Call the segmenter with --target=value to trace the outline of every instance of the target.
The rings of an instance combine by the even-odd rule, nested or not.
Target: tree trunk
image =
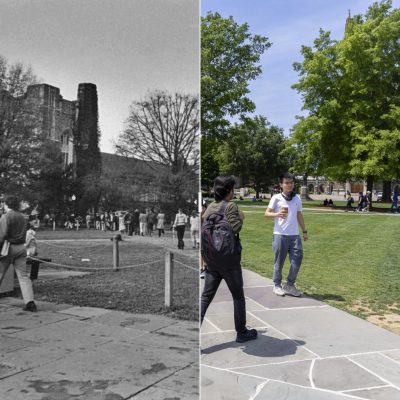
[[[372,195],[372,191],[373,187],[374,177],[372,176],[367,176],[367,191],[370,191],[371,193],[369,196],[370,202],[370,210],[371,212],[373,208]]]
[[[373,176],[367,176],[367,191],[370,191],[372,193],[373,188],[374,178]]]
[[[391,200],[391,181],[384,181],[383,184],[383,192],[382,201],[385,201],[390,202]]]

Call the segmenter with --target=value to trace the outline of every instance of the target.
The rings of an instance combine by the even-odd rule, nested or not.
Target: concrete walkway
[[[199,397],[198,378],[198,322],[184,322],[161,316],[133,314],[96,308],[70,306],[38,302],[38,313],[22,312],[22,300],[13,298],[1,298],[0,303],[0,399],[15,400],[56,400],[79,399],[85,400],[156,399],[195,400]]]
[[[400,336],[311,298],[278,297],[272,293],[273,282],[250,271],[244,271],[244,276],[247,311],[247,325],[258,329],[259,335],[257,340],[241,344],[236,343],[233,319],[233,309],[231,296],[225,284],[221,284],[216,297],[208,310],[201,331],[201,399],[257,400],[339,400],[351,399],[400,400]]]

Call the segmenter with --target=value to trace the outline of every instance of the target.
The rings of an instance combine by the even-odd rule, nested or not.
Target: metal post
[[[113,267],[114,271],[118,271],[119,267],[119,239],[116,237],[119,235],[115,235],[113,239]]]
[[[170,307],[172,303],[173,281],[173,253],[168,251],[167,250],[165,257],[165,307],[168,308]]]

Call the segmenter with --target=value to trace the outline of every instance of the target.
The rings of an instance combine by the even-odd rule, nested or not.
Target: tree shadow
[[[296,353],[298,347],[302,346],[306,343],[302,340],[290,339],[281,339],[267,335],[267,332],[264,328],[263,330],[259,330],[257,339],[242,343],[237,343],[233,341],[218,344],[202,349],[201,353],[204,355],[210,354],[230,348],[241,348],[245,354],[260,357],[282,357]]]

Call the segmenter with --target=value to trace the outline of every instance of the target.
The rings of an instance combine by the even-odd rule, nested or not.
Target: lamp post
[[[71,198],[73,210],[74,217],[75,215],[75,204],[76,196],[73,194],[72,194]]]

